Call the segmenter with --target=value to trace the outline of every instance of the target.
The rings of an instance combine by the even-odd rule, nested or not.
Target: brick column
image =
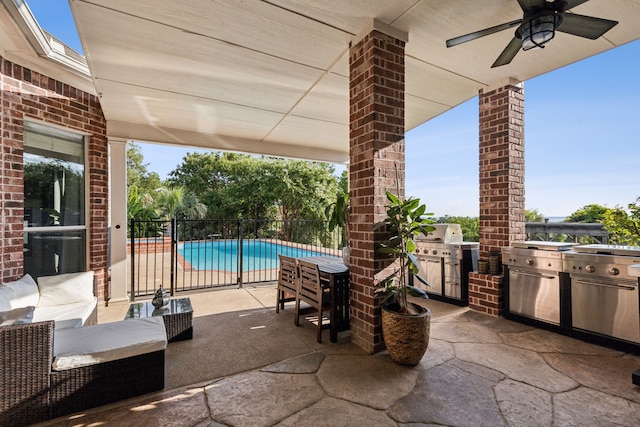
[[[384,191],[389,190],[396,194],[404,196],[404,91],[405,86],[404,47],[408,37],[405,33],[374,20],[371,26],[353,41],[350,48],[350,162],[349,169],[351,206],[350,225],[351,341],[366,351],[372,353],[383,349],[380,304],[374,296],[374,274],[382,269],[383,263],[375,253],[375,243],[382,237],[374,232],[374,225],[382,220],[386,213],[387,200]]]
[[[15,96],[10,90],[14,86],[20,85],[19,81],[4,76],[13,72],[13,64],[0,57],[0,174],[1,178],[0,183],[0,263],[1,283],[19,278],[23,272],[23,250],[24,198],[23,175],[23,127],[21,99]]]
[[[506,86],[486,92],[480,91],[479,98],[480,133],[479,149],[480,221],[480,258],[487,258],[490,251],[500,251],[502,247],[509,246],[512,241],[523,241],[525,237],[524,216],[524,91],[522,83],[509,82]],[[502,277],[487,274],[471,273],[469,279],[469,305],[472,309],[498,316],[503,308]]]

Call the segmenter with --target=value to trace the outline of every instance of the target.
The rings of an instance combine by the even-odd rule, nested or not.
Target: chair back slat
[[[295,294],[297,287],[297,268],[296,259],[294,258],[282,255],[279,255],[280,262],[280,266],[278,282],[278,287],[283,289],[287,289],[291,291],[291,293]]]
[[[297,263],[295,258],[290,257],[279,254],[279,258],[280,264],[278,276],[276,298],[276,313],[279,313],[280,309],[284,309],[285,306],[285,302],[295,301],[297,293],[298,280]]]
[[[301,260],[298,260],[299,276],[299,284],[298,291],[300,299],[316,307],[322,304],[322,291],[323,293],[318,265]]]

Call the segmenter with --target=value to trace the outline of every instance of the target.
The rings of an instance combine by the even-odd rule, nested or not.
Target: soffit
[[[516,0],[395,0],[318,0],[222,1],[196,0],[70,0],[71,7],[107,121],[109,136],[255,153],[287,155],[318,160],[341,161],[348,160],[348,49],[350,41],[375,19],[406,32],[406,126],[409,130],[477,95],[478,91],[516,80],[526,80],[640,38],[640,2],[624,0],[592,0],[575,8],[576,13],[621,21],[619,24],[595,42],[559,32],[548,48],[519,53],[510,65],[492,69],[491,64],[514,35],[510,29],[447,50],[446,39],[522,17]]]

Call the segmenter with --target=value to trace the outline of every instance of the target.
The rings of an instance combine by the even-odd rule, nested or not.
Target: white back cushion
[[[93,290],[93,271],[63,274],[53,276],[38,277],[38,285],[40,292],[40,298],[38,307],[44,307],[74,303],[78,302],[91,301],[94,299]]]
[[[20,279],[19,280],[7,283],[4,286],[8,288],[13,292],[13,296],[10,300],[10,305],[11,309],[30,306],[38,306],[39,298],[38,286],[31,276],[27,274]]]

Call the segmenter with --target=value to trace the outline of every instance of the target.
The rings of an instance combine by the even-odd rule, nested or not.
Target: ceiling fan
[[[553,39],[556,31],[562,32],[594,40],[598,38],[615,26],[619,22],[605,19],[571,13],[566,12],[589,0],[517,0],[523,12],[523,18],[450,39],[445,42],[448,48],[504,30],[516,27],[515,36],[502,52],[493,64],[491,68],[509,64],[521,48],[525,51],[537,47],[542,48]]]

